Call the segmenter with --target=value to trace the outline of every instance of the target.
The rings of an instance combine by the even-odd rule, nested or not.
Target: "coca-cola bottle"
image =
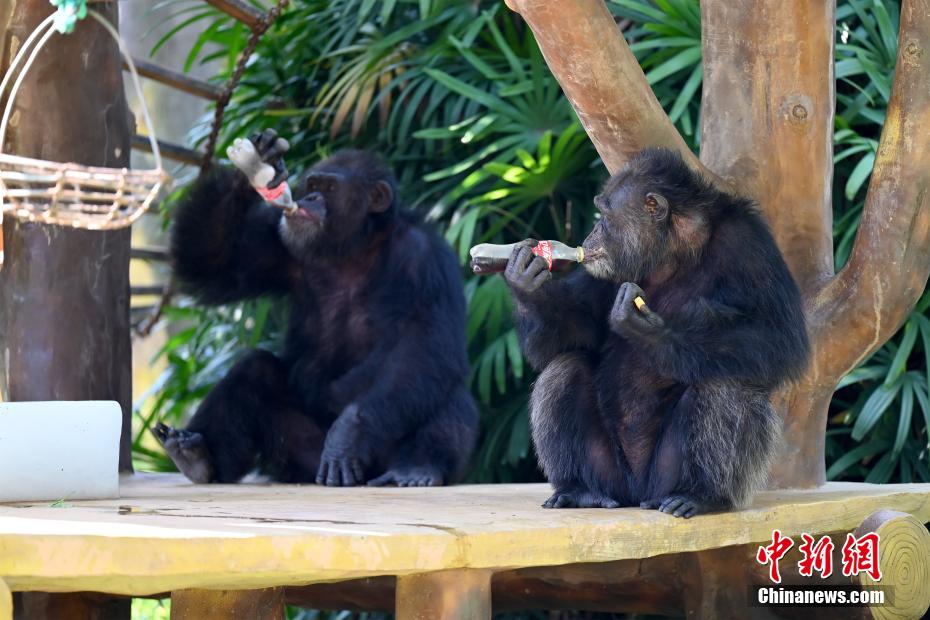
[[[252,186],[262,197],[267,203],[291,213],[297,209],[297,205],[293,200],[290,188],[286,181],[283,181],[273,188],[267,186],[275,176],[275,168],[262,160],[252,141],[247,139],[237,138],[227,150],[227,155],[236,167],[244,173]],[[288,147],[286,141],[282,138],[277,139],[284,144],[278,151],[286,151]]]
[[[503,272],[517,243],[503,245],[486,243],[474,246],[470,251],[472,269],[475,274],[489,274]],[[572,263],[581,263],[590,258],[585,255],[585,250],[581,247],[572,247],[558,241],[540,240],[531,249],[532,253],[546,260],[549,270],[558,269]]]

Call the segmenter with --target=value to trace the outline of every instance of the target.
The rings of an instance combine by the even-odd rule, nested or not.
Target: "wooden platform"
[[[123,479],[121,500],[67,502],[56,508],[48,503],[0,505],[0,578],[14,591],[96,591],[140,596],[191,588],[239,590],[463,569],[496,571],[519,568],[638,559],[768,541],[776,526],[786,535],[853,530],[878,509],[894,509],[930,522],[930,485],[877,485],[833,483],[816,490],[771,492],[760,495],[750,509],[683,520],[647,510],[546,510],[539,507],[550,491],[547,485],[490,485],[437,488],[335,488],[255,484],[195,486],[178,475],[137,475]]]

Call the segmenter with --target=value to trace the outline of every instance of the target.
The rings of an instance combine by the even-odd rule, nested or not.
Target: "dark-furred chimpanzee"
[[[526,241],[514,250],[504,275],[515,296],[518,329],[527,358],[540,373],[532,395],[533,436],[540,463],[555,491],[545,507],[610,507],[638,505],[682,517],[744,504],[765,480],[781,425],[768,399],[775,388],[799,375],[806,363],[809,348],[799,291],[767,226],[750,201],[722,192],[690,169],[676,152],[651,148],[633,157],[625,168],[610,179],[594,203],[602,216],[583,244],[587,253],[598,257],[565,277],[552,277],[543,258],[533,257]]]
[[[241,172],[218,168],[197,184],[175,213],[171,241],[173,265],[180,282],[203,304],[220,304],[266,295],[290,296],[290,320],[281,357],[259,349],[248,354],[211,390],[184,431],[160,425],[155,432],[180,470],[194,482],[235,482],[257,465],[272,478],[284,482],[316,482],[333,486],[369,485],[429,486],[455,482],[463,473],[474,444],[479,415],[466,385],[468,370],[465,340],[465,305],[458,264],[450,247],[411,213],[400,209],[392,173],[375,155],[360,151],[343,151],[314,166],[294,188],[298,208],[292,216],[263,203]],[[281,150],[287,147],[271,130],[251,138],[260,156],[278,171],[271,188],[286,179]]]

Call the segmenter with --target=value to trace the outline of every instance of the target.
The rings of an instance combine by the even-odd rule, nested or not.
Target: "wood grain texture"
[[[202,620],[208,618],[212,620],[283,620],[285,616],[284,595],[284,588],[266,588],[268,589],[231,591],[223,590],[199,590],[189,589],[173,591],[171,597],[171,620]]]
[[[755,0],[751,2],[701,2],[703,75],[701,162],[759,203],[800,287],[805,291],[817,287],[833,274],[831,189],[833,167],[835,2],[831,0]]]
[[[880,538],[879,557],[878,561],[882,572],[882,579],[877,581],[867,574],[860,572],[855,581],[863,586],[883,587],[891,593],[892,603],[870,609],[875,620],[902,620],[910,618],[923,618],[930,607],[930,534],[922,522],[911,515],[892,510],[881,510],[868,517],[854,533],[858,537],[874,531]]]
[[[14,590],[76,591],[83,590],[142,595],[184,588],[236,589],[294,585],[385,575],[399,575],[454,569],[502,569],[643,558],[769,540],[773,522],[787,535],[855,529],[872,511],[891,507],[930,522],[930,485],[875,485],[835,483],[816,490],[763,492],[749,509],[682,520],[655,512],[636,509],[600,510],[543,510],[540,505],[550,492],[547,485],[465,485],[456,487],[363,489],[251,484],[196,486],[177,475],[134,475],[123,482],[120,500],[76,501],[66,508],[50,508],[48,504],[0,506],[0,573]]]
[[[397,577],[396,596],[396,619],[401,620],[491,620],[491,571],[471,570],[453,570],[407,575]]]

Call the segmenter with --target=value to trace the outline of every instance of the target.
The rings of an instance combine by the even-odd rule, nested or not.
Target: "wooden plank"
[[[240,590],[236,591],[184,589],[173,592],[171,598],[171,620],[201,620],[205,618],[220,620],[283,620],[285,612],[283,588],[270,588],[258,590]]]
[[[9,588],[1,578],[0,580],[0,620],[12,620],[13,614],[13,605],[11,592]]]
[[[491,572],[476,570],[453,570],[400,576],[397,580],[396,603],[396,620],[491,620]]]
[[[199,166],[203,160],[203,155],[195,150],[171,143],[159,140],[157,141],[162,157],[191,165]],[[150,139],[146,136],[136,134],[132,138],[132,148],[146,152],[152,153]]]
[[[202,98],[213,101],[219,100],[223,90],[220,86],[196,79],[179,72],[172,71],[154,63],[139,59],[133,58],[137,71],[141,76],[151,79],[180,91]],[[124,60],[123,65],[124,70],[128,70],[128,65]]]
[[[818,489],[763,492],[748,509],[685,520],[634,508],[611,510],[543,510],[539,506],[550,492],[547,485],[465,485],[453,487],[364,489],[290,485],[192,485],[179,476],[147,474],[125,479],[119,500],[75,501],[66,508],[52,508],[47,504],[0,506],[0,573],[14,590],[87,590],[142,595],[184,588],[241,589],[307,584],[383,575],[401,575],[460,568],[501,569],[642,558],[770,540],[772,528],[778,526],[784,535],[854,530],[870,514],[882,508],[896,509],[930,522],[930,484],[880,485],[833,483]]]
[[[205,0],[211,5],[219,9],[235,19],[248,26],[249,28],[254,29],[258,23],[264,16],[264,14],[250,5],[240,0]]]

